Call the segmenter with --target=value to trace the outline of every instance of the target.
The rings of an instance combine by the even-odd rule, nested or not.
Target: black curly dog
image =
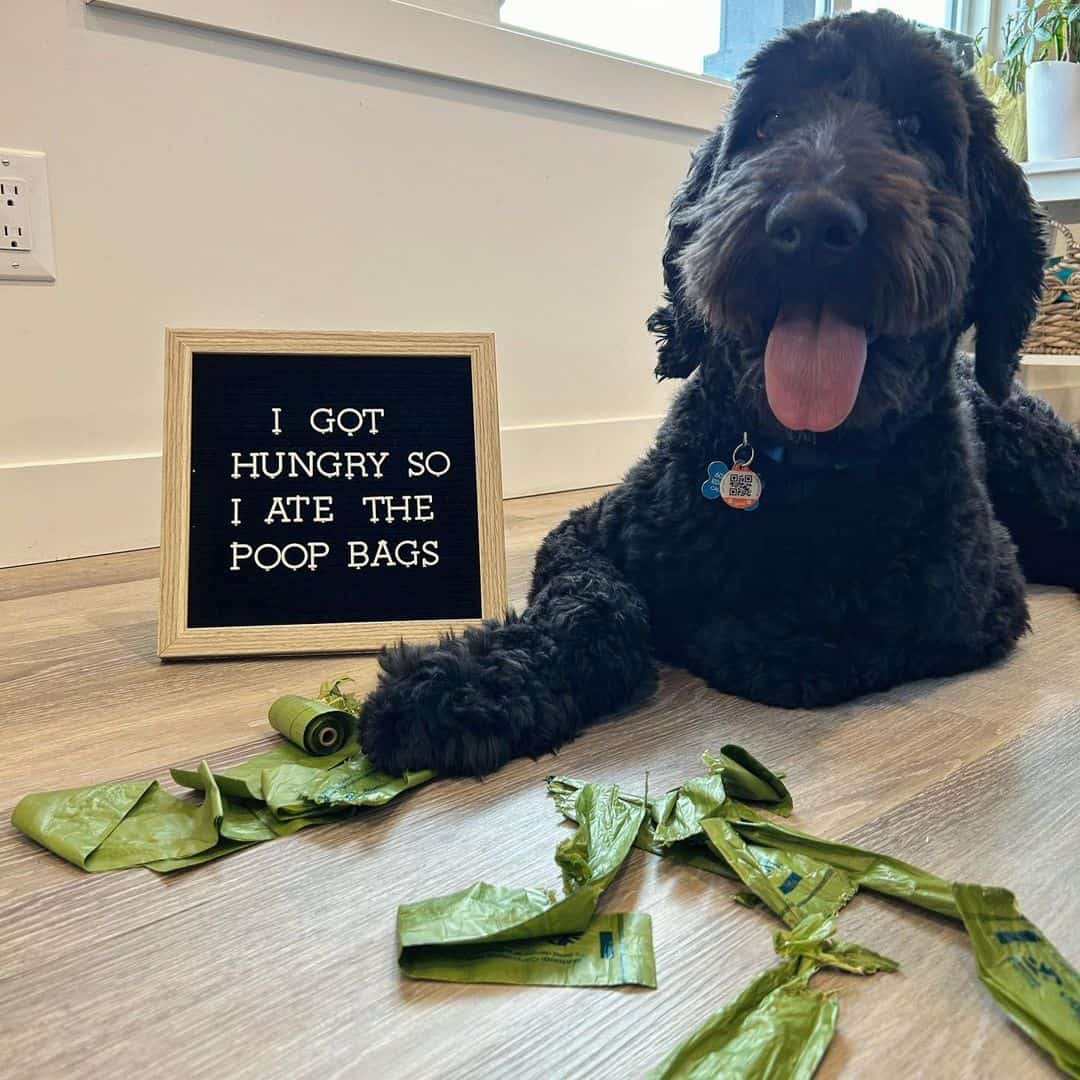
[[[618,488],[573,514],[547,537],[538,553],[527,610],[432,646],[402,645],[382,655],[383,675],[363,709],[362,742],[377,764],[390,771],[431,766],[444,774],[483,774],[515,757],[550,752],[591,722],[651,692],[657,659],[687,668],[720,690],[781,707],[826,706],[904,681],[965,671],[1005,657],[1028,626],[1021,565],[1029,580],[1080,587],[1080,438],[1046,406],[1013,384],[1019,348],[1034,313],[1044,257],[1042,224],[1019,168],[1002,152],[990,104],[936,40],[889,13],[859,14],[807,24],[769,45],[746,67],[725,125],[702,144],[673,203],[663,264],[668,296],[648,325],[660,337],[657,377],[688,377],[649,451]],[[740,510],[702,496],[709,463],[728,463],[746,431],[764,487],[756,510]],[[975,364],[957,354],[958,337],[975,326]]]

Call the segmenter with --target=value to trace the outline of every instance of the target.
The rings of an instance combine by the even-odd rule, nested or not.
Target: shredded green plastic
[[[31,794],[19,801],[11,817],[14,826],[60,856],[87,871],[103,871],[187,858],[217,845],[224,816],[223,798],[204,762],[200,769],[206,795],[201,805],[179,799],[164,791],[156,781],[137,781]]]
[[[791,927],[798,925],[805,916],[813,914],[832,916],[841,910],[855,894],[858,886],[844,871],[800,852],[787,850],[780,846],[765,846],[747,843],[728,819],[715,817],[702,820],[701,825],[711,848],[732,868],[750,891]]]
[[[833,1038],[838,1012],[835,995],[812,991],[805,985],[810,973],[796,958],[770,968],[754,979],[733,1002],[711,1017],[668,1055],[649,1075],[650,1080],[714,1080],[718,1078],[738,1078],[742,1080],[810,1080]]]
[[[1005,890],[953,883],[889,855],[817,837],[764,817],[740,801],[731,769],[726,772],[707,754],[708,776],[695,778],[651,802],[625,792],[619,796],[626,804],[648,807],[636,844],[645,850],[740,880],[749,891],[737,893],[734,900],[746,907],[766,906],[794,929],[776,934],[776,948],[781,954],[851,971],[894,970],[896,963],[862,947],[833,941],[824,946],[817,936],[860,887],[963,921],[975,950],[980,977],[1007,1012],[1071,1076],[1080,1077],[1080,976],[1017,908],[1013,896]],[[780,988],[766,981],[715,1018],[678,1050],[687,1052],[692,1041],[701,1053],[665,1062],[677,1071],[655,1075],[757,1077],[800,1075],[796,1072],[763,1073],[755,1062],[754,1040],[731,1032],[732,1017],[753,998],[754,1009]],[[565,777],[549,777],[548,786],[561,813],[573,818],[572,795],[584,782]],[[808,1001],[784,998],[784,1006],[805,1031],[812,1010]],[[735,762],[745,761],[738,747],[725,747],[723,755]],[[778,1020],[763,1020],[755,1013],[753,1023],[775,1030]],[[787,1035],[778,1031],[771,1045],[779,1052]],[[756,788],[753,794],[778,796],[777,788]],[[743,1049],[727,1058],[728,1042]],[[760,778],[760,770],[751,766],[749,775]],[[750,782],[743,781],[742,794],[750,790]],[[785,1068],[803,1067],[789,1060]],[[719,775],[724,791],[715,786]]]
[[[744,840],[766,845],[793,855],[807,856],[845,873],[855,884],[953,918],[959,915],[949,882],[933,874],[890,856],[806,834],[778,822],[764,821],[759,816],[737,815],[727,820]]]
[[[952,893],[974,950],[979,977],[1006,1012],[1038,1045],[1047,1051],[1065,1074],[1080,1078],[1080,975],[1045,937],[1043,933],[1020,913],[1013,895],[1004,889],[957,883]]]
[[[349,705],[338,680],[320,691],[337,696],[335,705],[290,695],[275,701],[270,710],[271,723],[290,741],[236,765],[212,771],[204,761],[195,770],[171,769],[176,783],[206,793],[202,803],[175,797],[151,780],[117,782],[27,795],[16,806],[11,818],[14,826],[50,850],[83,869],[94,872],[144,865],[158,872],[178,870],[224,856],[248,846],[291,834],[307,826],[337,820],[355,808],[381,805],[435,776],[430,770],[394,776],[378,772],[355,743],[355,718],[341,706]]]
[[[404,974],[413,978],[546,985],[656,985],[650,922],[646,915],[593,916],[600,896],[616,875],[639,832],[646,811],[640,800],[637,807],[620,799],[617,787],[585,784],[577,794],[573,813],[579,825],[575,833],[558,845],[555,858],[563,876],[563,898],[546,889],[505,887],[479,882],[459,892],[399,906],[397,918],[399,964]]]
[[[711,1080],[722,1077],[743,1080],[809,1080],[827,1050],[834,1033],[838,1012],[835,994],[809,990],[807,981],[820,968],[830,967],[861,974],[897,970],[897,963],[859,946],[831,940],[836,925],[831,918],[809,914],[791,932],[776,932],[773,946],[785,960],[756,977],[735,1001],[714,1015],[669,1054],[650,1075],[650,1080]]]

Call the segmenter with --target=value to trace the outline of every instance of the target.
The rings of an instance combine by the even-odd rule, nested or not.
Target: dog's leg
[[[1047,403],[1017,387],[1002,405],[995,404],[980,390],[972,385],[970,394],[985,455],[988,488],[996,515],[1005,524],[1017,546],[1020,561],[1028,581],[1069,586],[1080,590],[1080,436],[1075,428],[1061,420]]]
[[[361,744],[380,768],[392,772],[430,767],[444,774],[479,775],[496,769],[514,757],[547,753],[575,736],[585,725],[649,692],[656,681],[647,603],[597,548],[594,529],[595,506],[572,516],[547,537],[538,554],[529,606],[523,614],[444,638],[435,646],[400,645],[382,653],[380,683],[364,704],[361,721]]]

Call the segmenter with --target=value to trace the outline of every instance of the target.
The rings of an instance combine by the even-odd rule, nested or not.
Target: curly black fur
[[[699,148],[672,206],[664,265],[666,302],[648,322],[661,341],[656,376],[688,378],[649,452],[616,489],[555,528],[540,548],[527,611],[427,647],[403,645],[382,655],[383,677],[364,707],[361,739],[377,763],[390,771],[431,766],[445,773],[484,774],[513,757],[549,752],[598,718],[651,691],[657,659],[684,666],[721,690],[786,707],[826,705],[913,679],[968,670],[1005,657],[1028,626],[1020,559],[1030,579],[1080,588],[1080,437],[1013,382],[1019,346],[1034,314],[1044,256],[1041,221],[1021,174],[997,142],[991,107],[936,40],[886,12],[812,22],[766,47],[745,70],[728,121]],[[824,433],[790,432],[772,415],[764,389],[763,348],[782,301],[821,301],[823,294],[869,333],[868,357],[854,408],[842,424]],[[785,193],[806,184],[825,185],[859,207],[868,225],[857,252],[840,265],[795,273],[765,242],[764,219]],[[760,509],[746,514],[700,497],[707,463],[729,460],[744,431],[750,431],[765,489]],[[957,338],[974,325],[976,360],[957,359]]]

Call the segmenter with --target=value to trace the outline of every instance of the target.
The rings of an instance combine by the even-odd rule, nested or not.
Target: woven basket
[[[1067,227],[1051,219],[1049,223],[1065,237],[1067,248],[1065,256],[1050,258],[1044,272],[1043,293],[1038,305],[1037,315],[1022,349],[1024,353],[1065,355],[1080,354],[1080,246]]]

